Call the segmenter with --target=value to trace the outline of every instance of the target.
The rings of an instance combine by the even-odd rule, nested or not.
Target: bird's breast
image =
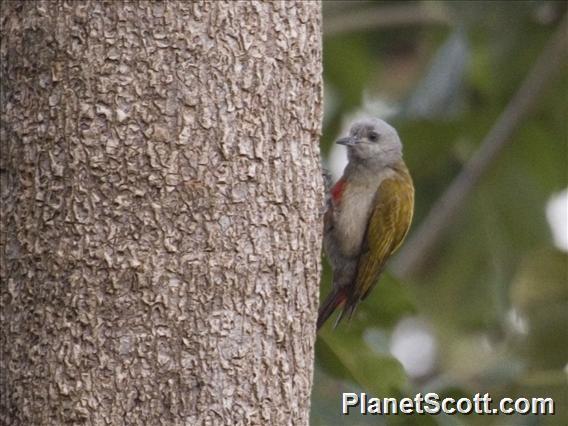
[[[380,181],[373,184],[361,185],[350,185],[349,189],[343,192],[341,203],[336,210],[334,229],[337,242],[343,255],[349,257],[359,255],[372,208],[372,204],[376,194]]]

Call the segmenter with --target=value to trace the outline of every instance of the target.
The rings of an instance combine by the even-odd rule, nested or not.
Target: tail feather
[[[344,288],[339,289],[335,288],[330,295],[329,295],[321,306],[319,310],[317,322],[317,330],[319,330],[330,316],[331,316],[335,309],[345,304],[347,297],[346,289]],[[334,327],[336,327],[340,321],[343,316],[344,310],[338,317],[335,323]]]

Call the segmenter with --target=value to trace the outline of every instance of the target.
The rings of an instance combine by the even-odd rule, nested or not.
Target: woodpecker
[[[352,315],[359,302],[365,298],[376,284],[387,260],[401,245],[410,227],[414,206],[414,189],[412,179],[402,157],[402,145],[396,130],[385,121],[375,118],[366,118],[353,123],[347,136],[335,142],[347,147],[348,163],[342,176],[331,189],[326,211],[324,215],[324,250],[333,270],[333,290],[320,307],[317,323],[318,331],[338,306],[343,308],[336,321],[335,327],[345,314]]]

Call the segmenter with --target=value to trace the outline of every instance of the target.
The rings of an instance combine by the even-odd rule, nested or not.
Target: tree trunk
[[[2,334],[1,421],[5,424],[168,424],[308,424],[319,275],[322,193],[318,143],[321,117],[321,62],[320,5],[316,2],[210,2],[206,3],[22,2],[2,3],[2,152],[0,168],[2,173]]]

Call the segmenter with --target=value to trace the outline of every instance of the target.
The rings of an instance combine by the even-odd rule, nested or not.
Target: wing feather
[[[411,181],[395,177],[382,182],[377,192],[378,197],[368,223],[368,228],[363,246],[362,254],[359,261],[356,281],[357,285],[352,294],[347,304],[352,312],[359,301],[365,298],[377,282],[380,274],[384,268],[386,261],[401,244],[407,233],[412,219],[413,209],[413,189]]]

